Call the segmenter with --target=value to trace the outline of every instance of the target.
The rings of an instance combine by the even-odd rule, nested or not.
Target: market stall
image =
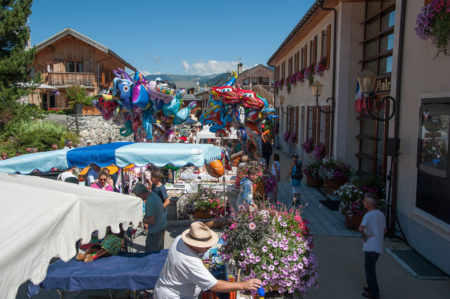
[[[38,284],[45,279],[50,260],[54,257],[58,257],[63,261],[69,261],[76,253],[75,243],[80,239],[89,240],[93,231],[98,230],[101,238],[107,226],[111,226],[112,232],[118,232],[120,223],[126,228],[131,221],[134,227],[143,219],[142,202],[139,198],[111,192],[105,192],[92,188],[87,188],[77,185],[32,176],[0,174],[0,187],[2,191],[2,208],[0,212],[0,218],[3,229],[1,233],[0,244],[2,251],[0,258],[0,290],[2,298],[9,299],[15,298],[19,285],[30,279],[34,284]]]

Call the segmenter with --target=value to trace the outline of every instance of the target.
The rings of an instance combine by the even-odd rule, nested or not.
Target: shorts
[[[292,193],[295,194],[299,194],[300,192],[300,186],[292,186]]]

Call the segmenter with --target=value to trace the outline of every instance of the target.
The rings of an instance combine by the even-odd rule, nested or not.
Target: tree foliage
[[[0,130],[4,131],[13,126],[21,120],[31,119],[38,116],[36,109],[31,109],[25,105],[20,105],[18,99],[29,94],[34,84],[39,81],[40,75],[38,74],[33,78],[30,77],[32,71],[30,67],[34,60],[35,52],[34,48],[28,49],[27,47],[30,36],[30,32],[29,28],[26,24],[28,17],[31,13],[31,8],[32,0],[1,0],[0,3]]]

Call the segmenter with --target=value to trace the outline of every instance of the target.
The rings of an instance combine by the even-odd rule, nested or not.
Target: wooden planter
[[[322,180],[313,178],[312,176],[306,175],[306,182],[307,186],[315,187],[317,188],[321,186],[322,186],[323,182]]]
[[[345,216],[346,218],[345,223],[347,228],[354,230],[358,230],[360,225],[362,221],[363,215],[351,214],[347,213]]]
[[[212,217],[210,211],[197,210],[192,213],[194,219],[211,219]]]
[[[335,192],[341,186],[346,183],[346,178],[336,178],[332,179],[329,179],[323,180],[323,188],[324,192],[330,194],[334,194],[334,190]]]
[[[204,222],[206,226],[207,226],[212,229],[222,228],[226,223],[226,219],[221,218],[217,218],[210,221]]]

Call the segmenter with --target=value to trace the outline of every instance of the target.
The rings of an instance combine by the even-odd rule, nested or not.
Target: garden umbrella
[[[142,200],[138,198],[113,192],[109,192],[68,183],[33,176],[15,175],[0,173],[0,189],[2,193],[2,207],[0,211],[0,223],[3,229],[0,233],[0,245],[1,249],[0,262],[0,289],[1,297],[7,299],[15,298],[19,286],[29,279],[36,285],[44,280],[50,260],[54,257],[59,257],[64,261],[70,260],[76,253],[76,243],[80,238],[89,242],[92,231],[99,230],[100,239],[104,234],[107,226],[111,226],[112,232],[119,232],[119,224],[126,229],[131,221],[135,227],[143,219]]]
[[[116,142],[114,143],[90,146],[72,149],[65,149],[53,151],[36,153],[24,155],[0,161],[0,172],[28,174],[36,170],[44,172],[49,171],[53,168],[63,169],[67,169],[72,166],[83,168],[91,164],[96,164],[101,167],[105,167],[113,164],[120,168],[126,167],[131,164],[140,167],[150,164],[160,167],[170,165],[178,167],[192,165],[199,167],[214,160],[221,159],[221,149],[212,145],[206,144],[155,143],[146,143]]]

